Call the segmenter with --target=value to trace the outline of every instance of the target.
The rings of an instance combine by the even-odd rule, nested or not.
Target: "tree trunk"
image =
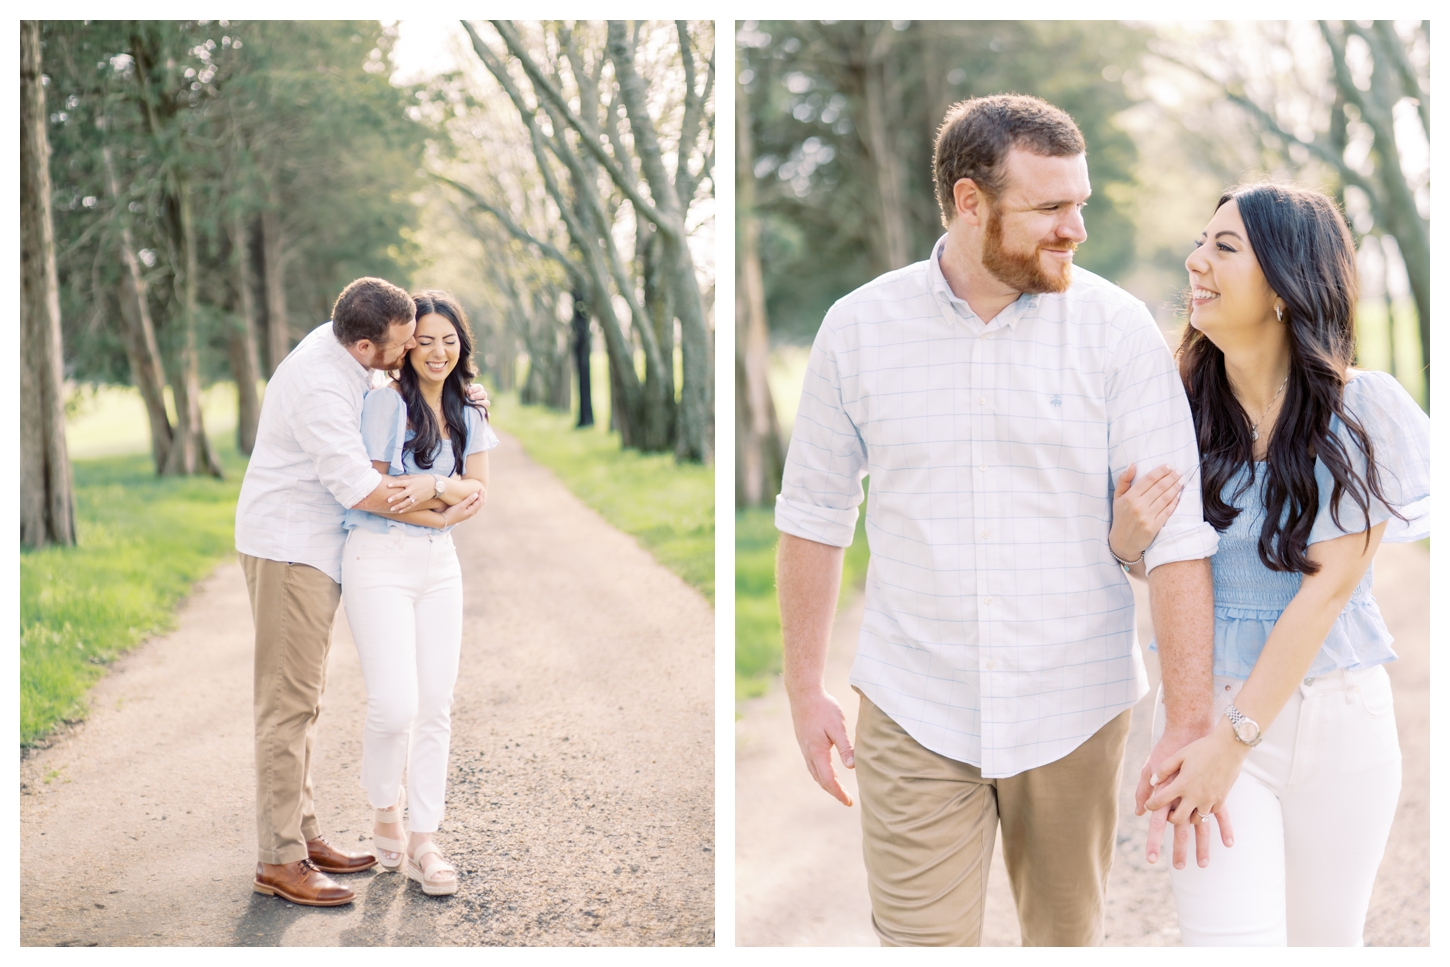
[[[119,285],[119,300],[124,328],[123,339],[135,384],[146,406],[150,429],[152,457],[156,473],[162,474],[174,435],[165,406],[164,389],[166,382],[162,359],[151,316],[146,287],[129,224],[122,213],[120,253],[126,271]],[[115,171],[110,147],[103,147],[102,152],[108,190],[119,212],[125,204]]]
[[[670,287],[664,275],[662,234],[646,222],[637,226],[637,250],[643,293],[638,325],[649,327],[650,351],[645,353],[645,432],[651,445],[642,449],[659,450],[670,449],[678,431],[678,409],[675,392],[674,365],[674,317]]]
[[[21,320],[20,526],[22,546],[39,547],[51,544],[73,545],[76,541],[71,475],[64,432],[63,367],[57,269],[54,249],[46,108],[41,65],[41,30],[39,21],[21,22]]]
[[[579,254],[579,269],[594,296],[592,304],[602,332],[610,365],[611,404],[610,429],[619,431],[623,447],[647,446],[645,393],[635,370],[633,348],[610,297],[609,281],[618,267],[619,258],[606,225],[596,232],[591,213],[603,210],[597,199],[597,191],[563,137],[564,124],[558,104],[548,107],[555,133],[549,147],[570,172],[579,205],[573,205],[566,199],[544,151],[545,138],[536,120],[537,107],[526,102],[505,66],[466,20],[462,23],[478,56],[510,98],[530,134],[531,146],[545,187],[564,220],[573,247]],[[542,102],[541,86],[547,84],[516,39],[508,23],[494,22],[512,52],[526,68]],[[633,311],[635,301],[631,293],[622,287],[621,296]],[[608,265],[599,247],[601,240],[611,246]],[[569,122],[587,141],[588,133]]]
[[[223,472],[206,435],[200,408],[199,362],[197,340],[197,264],[195,232],[191,212],[190,188],[186,179],[180,174],[173,176],[177,213],[177,229],[181,263],[176,281],[181,330],[172,389],[177,413],[177,431],[163,471],[163,475],[193,475],[204,472],[221,479]]]
[[[1362,119],[1374,131],[1373,150],[1377,156],[1374,175],[1380,186],[1379,198],[1370,193],[1376,217],[1388,234],[1394,236],[1403,259],[1417,308],[1427,407],[1430,399],[1430,242],[1428,221],[1421,216],[1402,167],[1394,130],[1393,107],[1404,93],[1396,67],[1387,53],[1379,51],[1368,91],[1361,91],[1355,84],[1347,62],[1345,36],[1338,35],[1326,21],[1319,21],[1320,31],[1330,50],[1336,86],[1345,99],[1359,108]],[[1360,29],[1351,22],[1346,22],[1346,28],[1360,34],[1373,50],[1379,45],[1376,35]]]
[[[284,276],[284,265],[280,218],[280,200],[274,187],[270,193],[268,207],[261,215],[263,259],[263,276],[265,285],[267,326],[266,341],[268,362],[267,371],[268,379],[291,350]]]
[[[573,310],[571,326],[573,358],[578,380],[579,412],[576,428],[590,427],[594,425],[591,388],[591,337],[589,303],[578,290],[572,292]]]
[[[561,412],[568,413],[572,408],[572,382],[570,378],[573,365],[573,358],[568,344],[570,340],[567,336],[563,336],[561,345],[553,358],[554,371],[552,375],[549,406]]]
[[[872,177],[880,234],[876,247],[880,270],[884,272],[900,268],[912,262],[909,226],[907,222],[908,201],[902,172],[899,146],[891,136],[889,118],[895,102],[889,78],[893,28],[883,22],[876,37],[870,43],[863,75],[865,115],[859,129]]]
[[[737,201],[738,253],[736,289],[736,339],[735,344],[736,400],[736,499],[738,506],[756,507],[772,503],[779,490],[783,468],[783,454],[778,424],[766,376],[768,363],[768,335],[759,247],[759,222],[755,214],[754,162],[747,94],[738,86],[736,102],[737,138]]]
[[[625,106],[641,168],[650,189],[650,195],[665,223],[656,226],[664,232],[665,277],[672,291],[674,311],[681,324],[682,388],[677,419],[676,458],[682,461],[709,462],[713,456],[713,375],[710,359],[710,340],[678,195],[665,170],[655,130],[647,109],[644,83],[636,69],[626,26],[620,21],[610,21],[608,29],[608,51],[616,71],[621,101]]]
[[[237,441],[240,452],[249,456],[254,448],[260,413],[258,386],[260,375],[258,361],[249,236],[242,213],[234,212],[231,226],[235,292],[237,313],[228,332],[228,348],[230,365],[238,392],[238,412]]]

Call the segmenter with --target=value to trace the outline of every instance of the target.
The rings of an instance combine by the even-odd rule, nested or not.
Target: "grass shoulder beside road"
[[[601,515],[614,527],[635,537],[658,561],[714,602],[714,466],[676,463],[671,454],[647,454],[621,449],[618,434],[607,431],[607,402],[599,407],[596,394],[596,416],[601,422],[592,428],[575,429],[575,415],[519,403],[515,394],[498,393],[490,414],[495,427],[516,437],[530,457],[549,468],[577,496]]]
[[[775,558],[779,534],[774,526],[774,511],[766,507],[737,511],[735,580],[736,594],[736,638],[735,645],[736,699],[740,700],[763,695],[782,668],[782,642],[775,579]],[[850,601],[863,587],[870,556],[864,532],[865,506],[863,502],[852,545],[846,550],[838,609]]]
[[[58,725],[84,716],[86,691],[104,672],[105,666],[144,639],[173,627],[177,605],[217,562],[232,552],[235,505],[246,463],[231,440],[214,440],[228,478],[156,478],[148,455],[137,455],[75,460],[73,464],[78,540],[76,547],[23,552],[20,557],[20,708],[22,745],[36,744]]]

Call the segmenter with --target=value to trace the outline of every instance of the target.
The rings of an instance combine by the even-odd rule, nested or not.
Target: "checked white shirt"
[[[1132,591],[1107,546],[1115,479],[1132,462],[1141,474],[1167,463],[1189,481],[1178,507],[1146,554],[1147,567],[1212,556],[1218,535],[1202,518],[1195,438],[1189,406],[1165,340],[1142,302],[1080,267],[1065,293],[1023,296],[985,325],[950,291],[938,263],[944,238],[929,259],[883,276],[842,298],[826,315],[812,350],[776,510],[779,530],[828,545],[850,545],[867,474],[871,478],[865,530],[871,552],[863,623],[850,681],[925,748],[981,768],[984,777],[1007,777],[1062,758],[1147,692],[1147,679],[1136,637]]]
[[[235,528],[236,550],[254,557],[313,566],[340,583],[343,548],[348,533],[342,528],[345,511],[370,494],[383,479],[368,458],[361,431],[363,399],[371,384],[371,374],[335,339],[330,321],[310,332],[279,366],[266,387],[255,445],[239,495]]]

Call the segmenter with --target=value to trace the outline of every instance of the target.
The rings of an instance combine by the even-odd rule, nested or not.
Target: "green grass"
[[[596,380],[594,398],[597,423],[594,428],[574,429],[575,416],[536,406],[520,405],[515,394],[497,393],[490,413],[495,426],[519,439],[529,456],[550,469],[578,497],[601,514],[614,527],[637,538],[656,560],[714,601],[714,467],[676,463],[671,454],[647,454],[621,449],[618,434],[607,432],[608,402],[597,390],[606,380]]]
[[[213,439],[228,476],[223,482],[208,478],[156,478],[147,455],[75,460],[74,469],[78,546],[23,552],[20,557],[20,601],[21,623],[20,688],[21,744],[34,745],[61,722],[80,719],[85,713],[85,693],[116,657],[150,636],[173,627],[176,606],[219,560],[233,551],[233,511],[246,463],[230,438]]]
[[[737,511],[735,549],[736,615],[735,667],[737,700],[763,695],[776,674],[781,671],[782,647],[779,613],[775,587],[775,555],[779,535],[773,524],[773,509],[763,508]],[[864,530],[865,506],[863,502],[852,544],[845,553],[839,608],[849,602],[864,584],[869,556]]]

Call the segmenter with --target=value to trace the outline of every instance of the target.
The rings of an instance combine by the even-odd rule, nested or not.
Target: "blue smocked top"
[[[454,465],[453,440],[441,439],[430,469],[419,468],[412,452],[403,449],[415,434],[406,424],[406,406],[401,394],[389,386],[368,391],[364,399],[361,430],[369,460],[389,462],[389,476],[430,472],[452,477]],[[344,517],[344,529],[358,528],[381,533],[397,527],[407,534],[420,535],[438,534],[439,530],[420,525],[404,523],[356,509],[348,509]],[[478,407],[464,406],[467,435],[464,445],[465,461],[470,454],[499,446],[499,441]]]
[[[1340,525],[1334,523],[1330,505],[1334,480],[1321,460],[1315,463],[1320,505],[1308,540],[1310,544],[1360,532],[1388,520],[1382,542],[1408,542],[1428,537],[1430,524],[1429,418],[1391,375],[1378,372],[1362,372],[1345,386],[1344,402],[1371,439],[1383,493],[1406,521],[1399,520],[1383,503],[1371,497],[1368,518],[1346,494],[1340,501]],[[1247,680],[1277,620],[1302,585],[1301,573],[1269,571],[1258,558],[1257,543],[1264,519],[1263,497],[1264,463],[1243,467],[1222,491],[1225,500],[1242,511],[1221,535],[1212,563],[1215,620],[1214,675]],[[1320,676],[1338,669],[1359,669],[1395,660],[1391,637],[1371,592],[1374,567],[1370,566],[1332,627],[1307,674]],[[1364,471],[1364,457],[1337,417],[1330,423],[1361,476]],[[1255,478],[1239,497],[1234,496],[1252,473]]]

